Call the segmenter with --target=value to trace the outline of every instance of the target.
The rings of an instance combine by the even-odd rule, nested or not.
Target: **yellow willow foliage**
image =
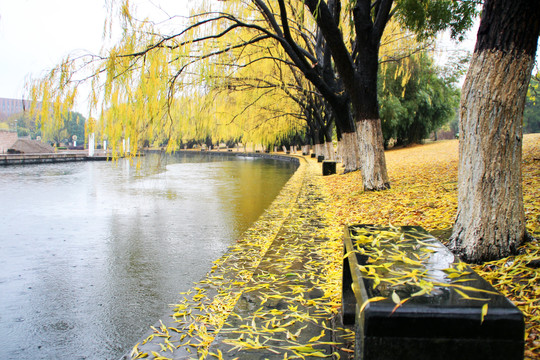
[[[209,137],[217,140],[240,139],[244,141],[271,143],[282,137],[299,130],[302,126],[295,117],[287,114],[295,114],[299,112],[297,105],[286,98],[279,90],[285,83],[283,73],[290,75],[290,70],[276,69],[278,65],[272,60],[259,60],[269,56],[282,56],[282,54],[268,54],[269,49],[275,48],[275,43],[268,41],[264,44],[223,52],[218,56],[205,56],[261,35],[250,29],[238,29],[223,37],[199,42],[191,42],[194,38],[224,31],[231,24],[224,21],[211,22],[183,33],[181,37],[174,37],[163,41],[149,22],[136,22],[129,1],[122,1],[119,5],[124,35],[121,41],[103,54],[91,72],[91,92],[89,102],[94,111],[99,111],[97,130],[103,139],[107,139],[115,154],[122,154],[124,139],[129,138],[132,155],[142,142],[159,143],[167,142],[168,149],[174,150],[178,142],[192,140],[201,141]],[[76,87],[69,81],[76,72],[77,62],[67,59],[63,64],[52,71],[48,77],[35,84],[32,90],[33,98],[41,98],[44,103],[41,113],[42,122],[52,128],[59,127],[61,119],[58,115],[72,107]],[[231,12],[241,19],[264,23],[259,13],[252,7],[236,0],[221,4],[202,2],[197,13],[207,13],[215,17],[215,13],[208,12],[211,8]],[[227,77],[242,78],[247,90],[235,94],[219,91]],[[269,81],[275,85],[275,90],[258,89]],[[305,24],[304,15],[296,12],[295,18]],[[195,16],[193,22],[204,20],[203,16]],[[282,113],[278,116],[273,115],[277,108]],[[148,47],[153,44],[161,44],[153,48]],[[185,68],[192,61],[189,71]]]
[[[251,42],[263,35],[261,31],[244,27],[230,28],[235,22],[220,16],[227,13],[232,14],[240,21],[269,29],[269,24],[252,2],[233,0],[223,2],[201,1],[188,20],[173,34],[166,36],[150,21],[140,21],[135,10],[128,0],[117,1],[109,0],[110,16],[116,13],[120,17],[123,33],[121,40],[98,56],[83,58],[67,59],[31,87],[32,99],[44,101],[40,113],[42,124],[53,130],[59,128],[62,114],[72,107],[80,80],[90,79],[91,91],[88,99],[91,109],[90,115],[99,120],[95,127],[98,137],[107,140],[114,154],[123,154],[125,139],[129,139],[131,155],[145,143],[157,146],[167,145],[167,149],[174,150],[183,141],[205,141],[208,137],[216,141],[238,140],[268,145],[303,131],[305,124],[301,119],[302,109],[291,97],[305,98],[303,91],[311,91],[312,87],[300,74],[295,74],[285,62],[289,60],[275,40],[268,39],[244,46],[237,45]],[[305,50],[314,54],[316,22],[300,0],[286,1],[292,36]],[[381,61],[396,56],[406,50],[419,46],[392,22],[387,28],[381,50]],[[350,12],[343,11],[343,34],[353,34],[348,20]],[[268,6],[276,15],[279,11],[276,2],[267,2]],[[408,68],[404,65],[397,70],[407,73]],[[109,19],[106,26],[111,26],[113,19]]]
[[[169,98],[169,78],[176,67],[170,65],[175,58],[178,66],[182,65],[180,60],[186,53],[170,47],[164,48],[149,48],[149,44],[157,44],[161,38],[157,36],[150,22],[133,22],[129,1],[120,3],[122,17],[124,21],[124,35],[120,42],[101,55],[72,59],[68,58],[41,79],[31,84],[29,89],[32,98],[43,102],[41,109],[33,108],[34,115],[39,116],[44,128],[43,133],[54,132],[62,126],[62,116],[72,108],[80,80],[86,78],[91,79],[91,92],[88,100],[93,112],[97,111],[101,113],[98,117],[99,123],[95,128],[108,143],[113,146],[115,153],[120,154],[123,149],[123,139],[130,139],[130,151],[133,155],[144,140],[151,140],[163,131],[172,129],[167,124],[168,107],[174,99]],[[83,68],[86,72],[78,73]]]
[[[106,74],[102,107],[101,126],[102,133],[107,136],[112,146],[119,150],[123,150],[124,139],[129,139],[130,153],[134,154],[143,143],[167,142],[169,151],[175,149],[175,128],[171,110],[174,103],[174,98],[169,96],[171,89],[169,80],[176,67],[170,64],[175,61],[179,63],[181,58],[185,56],[181,49],[157,47],[149,48],[149,44],[158,44],[161,38],[155,35],[147,35],[157,32],[147,23],[143,23],[139,28],[135,29],[125,36],[120,44],[110,50],[107,61],[102,68],[102,72]]]
[[[63,119],[72,106],[77,93],[77,88],[71,84],[72,61],[68,58],[51,71],[40,81],[35,81],[27,86],[29,90],[31,98],[35,100],[41,100],[43,106],[37,107],[37,101],[33,101],[30,110],[31,116],[39,120],[42,128],[42,135],[45,140],[53,140],[59,133],[63,126]]]
[[[402,29],[396,21],[390,21],[386,28],[381,41],[380,55],[381,63],[380,70],[383,75],[388,71],[388,62],[394,61],[398,63],[393,76],[396,79],[401,76],[402,97],[404,94],[406,85],[410,79],[412,74],[410,70],[410,61],[412,54],[428,47],[429,43],[421,43],[417,41],[414,35],[407,31]],[[386,84],[384,80],[387,76],[382,76],[383,81],[382,85],[385,90]]]
[[[221,54],[211,62],[202,62],[197,68],[206,85],[214,89],[211,96],[215,104],[209,116],[216,115],[217,121],[215,137],[221,139],[242,137],[243,142],[252,142],[266,145],[270,145],[282,138],[302,130],[304,123],[296,118],[301,108],[283,92],[283,88],[294,82],[290,68],[284,63],[275,59],[288,59],[274,40],[264,40],[254,45],[240,48]],[[223,11],[233,14],[242,21],[254,23],[264,27],[265,20],[257,9],[240,1],[228,1],[223,4]],[[241,42],[247,42],[261,34],[251,29],[239,28],[228,35],[207,43],[205,51],[227,48]],[[290,26],[297,26],[298,31],[291,31],[301,44],[300,30],[305,32],[305,27],[308,23],[305,19],[302,2],[289,2],[297,7],[288,6],[292,18]],[[226,23],[215,23],[211,33],[220,33],[230,24]],[[316,28],[311,21],[312,31]]]

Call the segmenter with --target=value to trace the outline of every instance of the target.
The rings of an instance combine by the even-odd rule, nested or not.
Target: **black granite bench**
[[[451,360],[481,359],[522,360],[524,352],[524,322],[522,313],[511,302],[465,264],[454,258],[453,254],[435,238],[420,227],[381,227],[366,225],[346,226],[344,241],[345,254],[343,272],[343,320],[345,324],[355,324],[355,358],[366,360],[446,359]]]

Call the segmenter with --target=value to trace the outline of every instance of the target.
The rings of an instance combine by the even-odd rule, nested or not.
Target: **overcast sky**
[[[0,97],[20,99],[25,97],[24,81],[30,76],[36,78],[59,63],[64,57],[75,52],[85,52],[98,53],[102,46],[104,22],[107,15],[105,0],[0,0]],[[150,14],[154,18],[162,19],[167,15],[159,7],[165,9],[174,15],[185,13],[187,1],[194,2],[198,0],[131,0],[144,15]]]
[[[26,78],[30,76],[36,78],[60,62],[62,58],[75,51],[82,51],[98,53],[102,45],[104,20],[107,14],[105,0],[0,0],[0,97],[19,99],[25,97],[24,86]],[[186,14],[187,2],[193,3],[199,0],[130,0],[136,4],[139,13],[163,20],[166,15],[159,7],[165,10],[172,15]],[[474,35],[466,46],[472,49],[474,45]],[[84,114],[87,109],[77,108]],[[446,45],[446,49],[455,45]]]
[[[82,49],[94,52],[99,51],[102,38],[103,27],[106,11],[103,0],[0,0],[0,97],[15,98],[23,98],[25,77],[31,73],[36,77],[43,73],[44,69],[50,69],[69,53],[77,49]]]

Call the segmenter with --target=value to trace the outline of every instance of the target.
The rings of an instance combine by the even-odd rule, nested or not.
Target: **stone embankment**
[[[346,358],[342,329],[338,327],[341,269],[333,268],[341,262],[334,257],[342,257],[340,229],[335,229],[329,220],[331,212],[325,200],[324,187],[322,183],[321,166],[316,160],[303,157],[291,157],[298,160],[300,166],[272,204],[254,225],[215,264],[207,276],[186,293],[179,303],[171,306],[171,310],[123,359],[149,358],[170,359],[198,359],[202,357],[230,359],[280,359],[294,357],[313,359],[340,353],[342,359]]]
[[[61,151],[53,153],[32,153],[10,154],[0,154],[0,166],[13,165],[43,164],[52,163],[72,162],[89,161],[103,161],[111,159],[104,154],[97,154],[93,157],[88,156],[88,152],[85,150],[83,151]]]

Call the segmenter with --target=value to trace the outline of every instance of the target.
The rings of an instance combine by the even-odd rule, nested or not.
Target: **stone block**
[[[346,324],[354,320],[356,335],[355,358],[363,360],[410,360],[414,359],[467,360],[485,359],[512,360],[524,359],[524,319],[520,310],[469,267],[458,259],[435,238],[420,227],[382,227],[367,225],[356,225],[346,228],[344,240],[346,256],[343,269],[343,319]],[[413,271],[418,281],[390,281]],[[425,281],[423,289],[430,290],[422,294],[421,280]],[[373,254],[373,246],[377,247]]]
[[[322,162],[322,172],[323,176],[331,175],[336,174],[336,162],[334,161],[328,161],[326,160]]]

